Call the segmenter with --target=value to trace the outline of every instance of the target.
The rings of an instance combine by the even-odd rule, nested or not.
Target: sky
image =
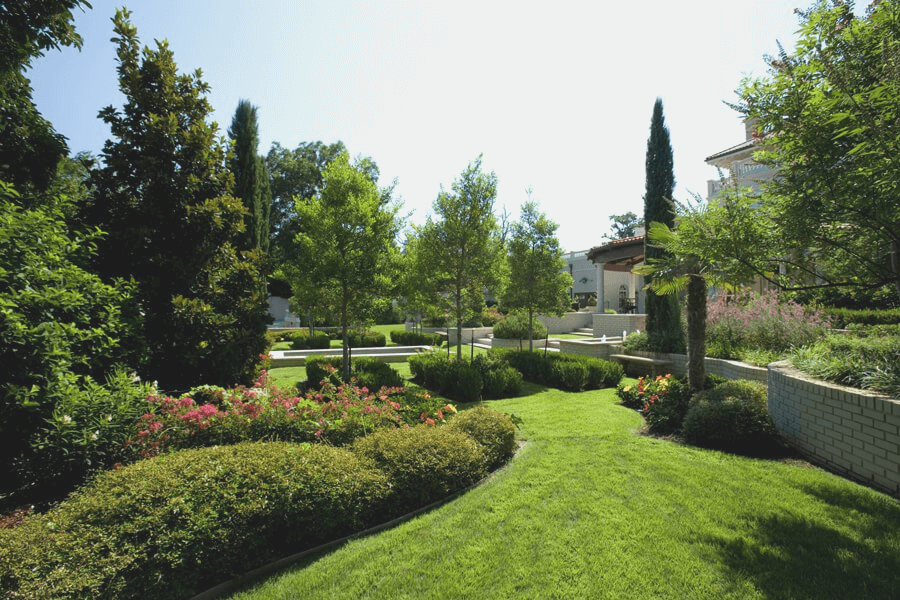
[[[610,229],[609,215],[643,211],[644,163],[654,100],[661,96],[674,154],[677,199],[686,200],[694,193],[706,196],[707,180],[719,177],[703,159],[745,140],[740,116],[726,105],[744,77],[766,75],[764,55],[777,53],[776,40],[793,49],[799,22],[794,7],[808,8],[810,0],[586,2],[465,2],[253,0],[133,0],[128,6],[143,45],[167,38],[180,72],[202,70],[221,135],[225,135],[240,98],[258,106],[261,155],[275,142],[292,149],[302,142],[342,140],[352,155],[371,156],[380,167],[382,186],[394,180],[412,224],[424,223],[434,200],[480,154],[484,171],[494,171],[498,177],[497,215],[505,208],[515,220],[530,187],[543,212],[559,225],[557,236],[567,252],[599,246]],[[90,0],[93,8],[75,11],[75,27],[85,41],[82,50],[49,51],[29,72],[38,109],[68,141],[70,151],[100,152],[110,130],[96,115],[104,106],[122,107],[125,98],[118,89],[111,19],[122,2]]]

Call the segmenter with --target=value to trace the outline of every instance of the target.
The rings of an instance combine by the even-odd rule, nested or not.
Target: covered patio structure
[[[597,313],[604,313],[606,309],[612,309],[619,313],[645,313],[645,295],[643,291],[644,281],[642,276],[631,273],[632,269],[644,261],[644,234],[609,242],[592,248],[588,252],[587,257],[595,266],[597,274]]]

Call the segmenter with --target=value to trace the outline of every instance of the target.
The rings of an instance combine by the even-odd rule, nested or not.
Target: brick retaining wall
[[[768,409],[778,428],[790,442],[812,461],[866,484],[900,497],[900,401],[878,394],[811,379],[784,361],[768,365]]]

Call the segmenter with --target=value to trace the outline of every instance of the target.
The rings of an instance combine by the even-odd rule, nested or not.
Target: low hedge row
[[[871,309],[863,310],[839,308],[825,308],[824,311],[832,320],[832,326],[838,328],[845,328],[851,324],[870,325],[891,325],[900,324],[900,309]]]
[[[392,330],[390,333],[390,338],[393,343],[402,346],[409,346],[426,345],[439,347],[443,344],[444,336],[436,333],[421,333],[412,331],[398,330]]]
[[[619,383],[625,374],[620,364],[592,357],[563,354],[522,351],[491,351],[498,353],[523,375],[524,379],[536,383],[565,390],[576,391],[614,387]]]
[[[382,430],[357,442],[351,450],[320,445],[273,442],[187,450],[152,458],[99,475],[92,483],[46,513],[29,517],[17,528],[0,530],[0,596],[27,599],[112,598],[168,599],[189,597],[215,584],[281,557],[381,522],[459,490],[481,479],[497,456],[508,456],[510,417],[484,410],[456,425],[402,429]],[[477,437],[465,434],[466,429],[476,430]]]
[[[311,334],[304,331],[293,332],[290,338],[292,349],[296,350],[313,349],[328,349],[332,340],[328,334],[322,331],[315,331]]]
[[[351,377],[356,379],[356,385],[367,388],[371,391],[376,391],[383,387],[402,387],[405,383],[401,375],[387,363],[382,362],[370,357],[352,358],[351,365]],[[334,357],[312,357],[306,360],[307,381],[313,385],[317,385],[325,379],[336,384],[340,382],[340,372],[342,365],[342,356]]]
[[[491,399],[513,397],[518,395],[521,389],[522,375],[499,356],[480,355],[475,357],[472,362],[454,360],[439,352],[423,353],[412,356],[408,359],[413,377],[421,385],[446,397],[462,402],[474,402],[480,399]]]

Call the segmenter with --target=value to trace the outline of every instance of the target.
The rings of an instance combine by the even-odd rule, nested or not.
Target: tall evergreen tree
[[[247,100],[240,100],[232,120],[228,133],[233,145],[233,151],[229,161],[229,167],[235,179],[234,196],[241,200],[248,212],[245,222],[245,236],[244,249],[257,249],[267,250],[269,243],[269,207],[271,200],[271,192],[265,162],[257,153],[259,143],[257,109]]]
[[[662,99],[657,97],[654,106],[646,154],[645,173],[644,222],[648,228],[655,222],[663,223],[670,228],[674,227],[675,215],[673,196],[675,183],[673,155],[668,128],[665,124]],[[683,346],[683,334],[681,326],[678,300],[675,295],[659,296],[651,286],[652,278],[647,274],[645,277],[648,288],[646,292],[646,327],[650,347],[654,350],[664,352],[672,352],[680,350]],[[645,260],[659,260],[664,254],[664,250],[653,245],[645,239],[644,250]]]
[[[107,106],[99,115],[111,128],[113,139],[107,141],[103,151],[104,167],[92,173],[97,197],[85,213],[85,220],[111,233],[99,243],[98,270],[106,277],[134,278],[138,286],[137,295],[144,318],[144,334],[150,357],[142,371],[168,389],[181,389],[200,383],[227,385],[251,379],[260,353],[264,350],[267,315],[260,252],[239,252],[245,208],[231,194],[233,179],[226,167],[226,152],[215,127],[206,121],[212,109],[205,96],[209,89],[198,70],[193,75],[179,74],[166,41],[157,42],[157,49],[140,48],[136,28],[129,20],[130,12],[122,8],[114,18],[120,88],[127,100],[122,110]]]

